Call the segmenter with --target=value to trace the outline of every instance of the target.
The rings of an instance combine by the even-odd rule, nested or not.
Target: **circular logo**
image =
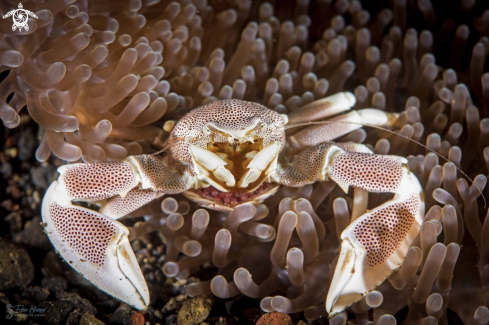
[[[23,9],[23,5],[20,2],[17,9],[12,10],[2,17],[4,18],[4,19],[9,17],[12,16],[13,20],[12,30],[15,31],[18,27],[19,31],[21,31],[23,27],[27,32],[29,30],[28,21],[28,16],[32,17],[37,19],[39,17],[32,12],[28,10]]]
[[[28,15],[26,11],[22,9],[16,9],[13,15],[13,21],[15,26],[21,29],[22,28],[26,26],[27,26],[26,30],[28,30],[27,21],[28,23]],[[15,30],[14,27],[13,30]]]

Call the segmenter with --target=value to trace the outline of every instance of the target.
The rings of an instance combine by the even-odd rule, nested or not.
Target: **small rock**
[[[29,286],[31,287],[27,287],[23,292],[21,296],[29,300],[40,301],[38,302],[43,301],[47,299],[48,298],[50,294],[49,290],[42,288],[38,286]]]
[[[104,325],[106,324],[99,320],[94,316],[89,314],[86,314],[81,317],[79,325]]]
[[[175,299],[178,302],[183,302],[187,299],[187,295],[185,294],[180,294],[176,296]],[[185,288],[186,287],[182,285],[181,288]]]
[[[88,314],[95,315],[97,311],[91,304],[87,299],[82,298],[76,293],[61,292],[56,294],[57,300],[68,301],[72,302],[74,307],[67,319],[66,324],[69,325],[76,325],[80,323],[81,318],[84,314]]]
[[[275,312],[271,313],[264,314],[258,321],[257,321],[255,325],[293,325],[293,322],[289,315],[281,313]]]
[[[5,176],[11,175],[13,171],[13,168],[11,164],[7,162],[3,163],[2,163],[0,167],[0,173],[1,173]]]
[[[41,217],[37,216],[30,221],[26,224],[24,230],[17,234],[14,239],[17,242],[29,247],[35,247],[44,250],[48,250],[52,247],[50,242],[47,236],[44,232],[44,230],[40,223],[41,221]]]
[[[137,312],[133,312],[132,315],[132,325],[143,325],[145,324],[145,320],[144,317],[141,313]]]
[[[44,277],[41,283],[43,288],[48,289],[49,291],[57,293],[66,291],[67,287],[67,280],[61,277]]]
[[[41,203],[42,198],[40,197],[40,193],[37,191],[33,191],[32,196],[33,199],[35,203]]]
[[[4,150],[5,154],[11,158],[16,158],[18,153],[18,152],[17,148],[9,148]]]
[[[56,295],[57,300],[61,300],[70,301],[74,304],[75,308],[82,309],[86,309],[87,311],[85,312],[92,314],[96,314],[97,310],[92,305],[89,300],[81,297],[76,293],[70,292],[57,292]]]
[[[62,325],[66,324],[68,316],[73,309],[73,303],[70,301],[56,301],[52,302],[43,302],[38,306],[41,308],[46,308],[46,312],[45,323],[51,325]]]
[[[34,267],[30,258],[26,250],[19,245],[7,239],[0,238],[0,290],[4,290],[16,287],[24,288],[34,279]]]
[[[11,233],[17,233],[21,231],[23,226],[22,217],[18,212],[11,212],[5,217],[5,221],[7,221],[10,225],[10,229]]]
[[[9,185],[8,185],[6,190],[7,194],[10,194],[10,198],[11,197],[16,200],[17,200],[21,199],[22,195],[21,189],[18,183],[18,182],[13,181],[9,181]]]
[[[118,325],[132,325],[132,318],[130,314],[131,307],[126,304],[122,303],[112,316],[109,321],[109,324]]]
[[[1,202],[0,201],[0,206],[5,209],[11,212],[12,211],[16,211],[20,209],[20,206],[14,202],[13,201],[12,199],[8,199]]]
[[[45,190],[47,190],[47,189],[52,182],[57,178],[55,174],[56,172],[56,168],[50,164],[48,164],[48,165],[31,169],[31,173],[32,181],[36,186]]]
[[[135,240],[131,242],[131,245],[133,249],[133,251],[137,252],[138,251],[142,249],[144,244],[143,244],[141,240],[137,239],[135,239]]]
[[[174,312],[180,309],[182,304],[176,301],[176,299],[172,297],[168,301],[165,305],[161,310],[161,311],[163,314],[167,314],[173,312]]]
[[[159,319],[162,319],[163,317],[162,313],[160,312],[162,311],[157,310],[154,312],[154,316]]]
[[[61,276],[64,274],[63,266],[63,262],[61,258],[54,250],[49,250],[51,251],[48,251],[43,259],[42,265],[43,273],[46,277]]]
[[[178,316],[174,314],[172,315],[170,315],[165,318],[165,325],[178,325]]]
[[[178,314],[178,325],[192,325],[197,324],[205,320],[209,314],[212,304],[211,300],[205,296],[199,296],[186,300],[183,305]]]
[[[27,161],[28,160],[33,156],[38,143],[34,133],[31,128],[26,128],[23,133],[22,131],[21,133],[17,143],[18,149],[18,156],[19,160],[23,161]]]

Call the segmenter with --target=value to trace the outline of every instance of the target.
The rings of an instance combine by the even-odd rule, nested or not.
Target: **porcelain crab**
[[[145,309],[149,303],[148,288],[128,240],[128,230],[117,219],[163,195],[181,193],[199,205],[215,210],[228,211],[243,203],[259,203],[274,194],[281,185],[299,187],[319,181],[333,180],[347,193],[350,186],[373,192],[394,192],[392,199],[357,218],[342,232],[340,254],[326,302],[326,309],[332,315],[339,313],[384,281],[402,262],[411,243],[417,235],[424,215],[424,205],[422,189],[414,174],[409,171],[406,159],[398,156],[375,155],[367,146],[354,143],[335,143],[331,141],[358,128],[363,124],[391,127],[399,115],[374,109],[352,110],[345,114],[355,103],[354,95],[345,91],[311,103],[286,115],[282,115],[259,104],[237,100],[218,101],[192,110],[174,126],[167,140],[168,149],[163,154],[131,156],[120,162],[102,162],[64,165],[58,169],[60,176],[49,188],[43,200],[42,211],[45,230],[57,251],[71,266],[102,290],[138,309]],[[305,122],[323,120],[330,117],[328,124],[308,125],[289,135],[286,129]],[[73,204],[74,201],[89,201],[100,206],[99,212]]]

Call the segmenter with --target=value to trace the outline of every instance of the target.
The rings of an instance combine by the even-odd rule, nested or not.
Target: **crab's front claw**
[[[354,220],[341,234],[341,250],[326,301],[326,309],[331,317],[341,312],[373,290],[391,275],[393,271],[401,266],[410,246],[418,234],[424,215],[424,206],[422,189],[417,179],[409,170],[403,158],[392,156],[381,156],[357,153],[338,153],[328,175],[346,190],[348,184],[378,192],[395,192],[394,197],[390,200]],[[355,164],[351,163],[356,160]]]
[[[341,312],[373,290],[392,274],[394,270],[400,267],[411,244],[419,232],[423,210],[419,196],[412,194],[406,197],[397,194],[394,199],[363,215],[350,224],[343,232],[341,236],[342,241],[340,253],[326,303],[326,310],[333,316]]]
[[[71,199],[66,193],[66,188],[55,180],[50,186],[44,198],[42,206],[42,213],[45,230],[52,243],[61,256],[76,270],[100,289],[134,307],[138,309],[146,309],[149,303],[149,292],[145,281],[136,258],[128,240],[128,231],[126,227],[117,221],[95,211],[72,204]]]

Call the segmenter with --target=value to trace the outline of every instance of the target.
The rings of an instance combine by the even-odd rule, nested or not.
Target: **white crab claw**
[[[149,292],[144,278],[139,267],[137,260],[128,241],[128,230],[124,225],[98,212],[72,204],[64,186],[55,181],[50,186],[44,198],[42,206],[42,213],[45,230],[52,243],[61,256],[78,272],[100,289],[134,307],[138,309],[146,309],[149,302]]]
[[[278,141],[273,141],[267,146],[258,152],[253,158],[247,166],[248,170],[242,177],[238,183],[238,187],[245,188],[250,184],[257,180],[264,170],[266,169],[266,175],[267,175],[276,168],[276,163],[278,156],[280,145]]]
[[[345,188],[347,184],[363,189],[367,189],[373,192],[391,192],[396,194],[392,199],[354,219],[348,227],[341,233],[341,250],[326,301],[326,309],[330,317],[337,315],[377,287],[391,275],[403,262],[410,246],[418,234],[424,215],[424,205],[422,188],[415,175],[409,169],[405,158],[394,156],[384,156],[360,153],[353,153],[343,152],[338,147],[332,146],[326,150],[326,158],[332,159],[329,166],[323,168],[331,179]]]
[[[359,230],[365,229],[366,237],[375,231],[375,227],[389,229],[390,222],[383,225],[373,220],[379,217],[369,218],[373,215],[368,213],[357,219],[342,233],[342,243],[339,257],[326,301],[326,309],[331,317],[341,312],[376,288],[391,275],[394,270],[400,267],[412,242],[419,231],[419,225],[416,221],[411,224],[402,221],[394,225],[394,232],[398,232],[398,235],[388,234],[388,230],[383,232],[379,241],[375,238],[367,240],[370,244],[366,249],[358,239]],[[393,247],[387,254],[383,250],[391,245]],[[411,228],[404,234],[408,227]],[[375,247],[380,245],[380,249]]]
[[[340,254],[338,258],[334,281],[332,281],[330,287],[326,302],[326,310],[331,313],[333,306],[336,302],[346,286],[350,280],[352,276],[355,271],[354,267],[355,265],[355,252],[354,248],[349,240],[343,240],[341,244],[341,249]],[[361,294],[359,294],[359,298],[354,296],[352,300],[356,301],[361,298]],[[336,272],[339,268],[340,272]]]
[[[194,162],[194,166],[198,173],[200,174],[199,177],[209,182],[214,186],[216,186],[212,180],[208,176],[208,171],[211,171],[216,178],[221,181],[225,183],[229,187],[235,186],[235,181],[234,177],[231,172],[224,167],[227,163],[220,157],[214,153],[205,149],[199,147],[195,145],[189,144],[189,151],[191,155]]]

